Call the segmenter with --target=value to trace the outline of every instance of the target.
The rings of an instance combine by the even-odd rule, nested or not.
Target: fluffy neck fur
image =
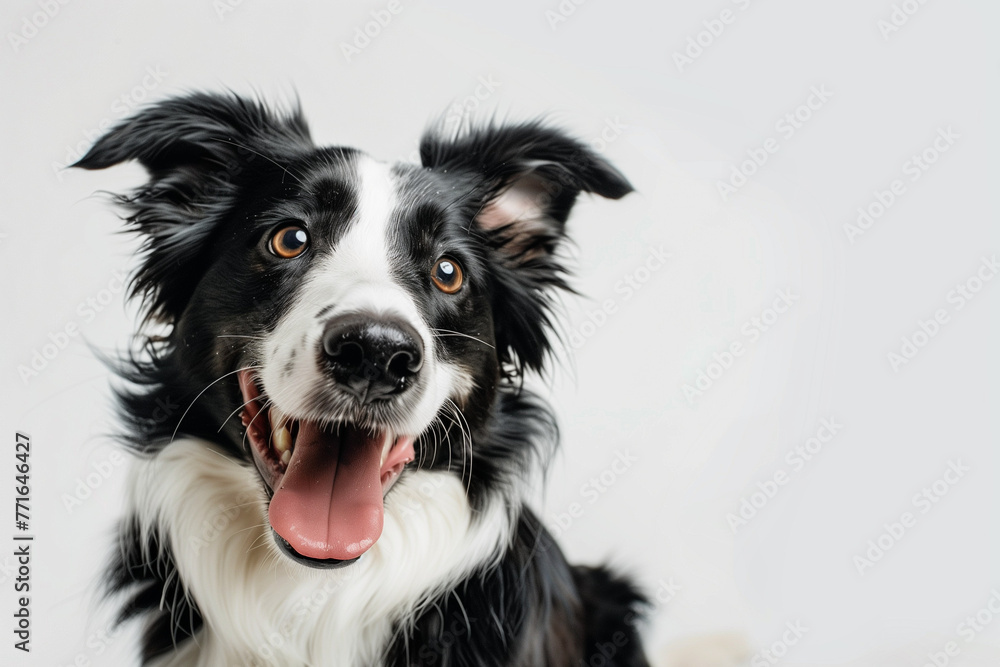
[[[496,563],[511,540],[511,528],[516,522],[509,504],[497,496],[474,515],[460,480],[452,474],[419,470],[402,478],[386,501],[385,528],[376,546],[357,563],[343,570],[311,571],[289,562],[278,552],[267,529],[265,496],[248,496],[247,489],[258,488],[253,471],[204,441],[181,440],[133,466],[129,496],[141,545],[169,545],[177,575],[196,604],[204,623],[182,650],[156,661],[158,667],[169,665],[379,665],[397,627],[404,627],[422,606],[469,575],[473,570]],[[148,561],[158,555],[146,553]]]

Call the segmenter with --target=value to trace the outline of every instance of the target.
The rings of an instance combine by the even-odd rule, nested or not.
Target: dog
[[[142,242],[129,293],[144,313],[130,352],[114,361],[124,440],[134,456],[115,555],[108,571],[107,592],[121,607],[119,621],[142,620],[141,664],[164,666],[574,666],[646,666],[639,633],[646,600],[633,581],[604,567],[570,566],[544,525],[525,503],[529,485],[550,457],[559,435],[551,409],[522,385],[525,375],[545,369],[554,348],[553,294],[569,288],[560,249],[571,209],[582,191],[617,200],[633,190],[624,176],[590,148],[545,122],[469,124],[454,132],[432,124],[420,141],[420,164],[383,163],[354,148],[315,146],[299,108],[285,111],[234,93],[197,92],[155,102],[108,130],[74,166],[93,171],[136,160],[148,171],[148,183],[114,199]]]

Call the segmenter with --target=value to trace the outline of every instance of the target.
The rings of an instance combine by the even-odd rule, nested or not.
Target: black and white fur
[[[542,369],[550,351],[552,290],[567,288],[557,252],[571,208],[581,191],[616,199],[632,191],[625,177],[583,145],[543,123],[479,126],[452,136],[432,128],[420,142],[421,165],[381,163],[355,149],[314,147],[300,113],[283,114],[236,95],[192,94],[154,104],[109,131],[75,166],[96,170],[135,159],[148,170],[149,182],[117,201],[127,211],[128,226],[144,238],[142,258],[132,283],[132,295],[141,299],[146,317],[135,352],[117,368],[127,382],[119,394],[130,446],[135,453],[119,547],[109,572],[111,589],[123,602],[120,619],[143,619],[142,665],[400,666],[405,665],[646,665],[636,627],[645,600],[630,582],[602,568],[569,566],[544,526],[524,504],[526,480],[545,465],[557,436],[552,414],[521,382],[524,373]],[[336,569],[310,568],[280,549],[268,526],[269,490],[247,450],[236,371],[250,368],[272,404],[294,417],[364,424],[416,437],[415,454],[385,497],[382,536],[358,561]],[[423,365],[407,390],[366,404],[342,389],[316,357],[325,322],[348,312],[406,321],[424,349]],[[268,237],[290,220],[308,230],[309,249],[288,260],[268,252]],[[458,293],[446,294],[432,286],[429,272],[442,255],[456,259],[466,279]]]

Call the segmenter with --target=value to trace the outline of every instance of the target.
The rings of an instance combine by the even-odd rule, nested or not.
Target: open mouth
[[[329,425],[293,418],[270,406],[253,372],[245,370],[237,374],[244,404],[241,416],[258,470],[272,493],[268,511],[269,522],[282,548],[298,560],[315,567],[337,566],[356,559],[375,544],[381,534],[383,525],[383,498],[409,461],[414,459],[414,436],[393,434],[387,430],[374,431],[344,422]]]

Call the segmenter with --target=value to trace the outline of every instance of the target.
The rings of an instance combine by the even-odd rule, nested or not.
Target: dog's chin
[[[270,406],[253,371],[243,370],[238,375],[243,401],[241,417],[254,462],[271,496],[267,515],[275,541],[281,551],[301,565],[316,568],[342,567],[356,561],[375,544],[382,532],[385,495],[414,457],[414,436],[342,421],[330,423],[296,418]]]

